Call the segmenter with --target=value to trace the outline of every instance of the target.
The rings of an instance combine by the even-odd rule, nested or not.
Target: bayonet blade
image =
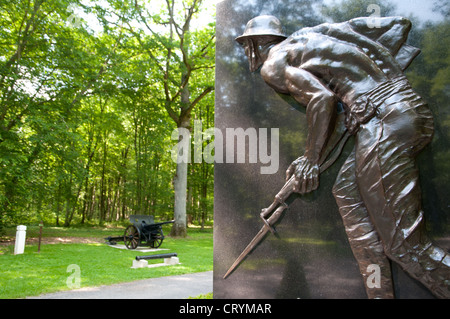
[[[252,250],[259,244],[269,231],[268,227],[264,225],[258,233],[248,245],[240,255],[235,261],[224,276],[223,279],[226,279],[234,270],[245,258],[248,254],[250,254]]]

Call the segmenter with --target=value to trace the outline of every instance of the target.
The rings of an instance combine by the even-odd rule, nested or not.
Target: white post
[[[25,243],[26,233],[26,226],[22,225],[18,225],[20,226],[17,226],[16,236],[15,243],[14,255],[21,254],[25,253],[24,252]]]

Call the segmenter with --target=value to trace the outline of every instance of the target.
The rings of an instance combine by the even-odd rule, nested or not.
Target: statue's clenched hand
[[[295,177],[294,192],[302,194],[308,193],[317,189],[319,185],[319,165],[315,164],[310,161],[304,155],[295,160],[289,167],[286,172],[286,180],[290,179],[293,174]]]

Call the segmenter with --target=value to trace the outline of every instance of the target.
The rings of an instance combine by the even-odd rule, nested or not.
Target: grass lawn
[[[90,287],[143,279],[213,270],[213,243],[212,228],[202,230],[190,227],[187,238],[176,238],[166,237],[161,247],[164,251],[146,253],[114,248],[102,243],[87,243],[45,244],[41,245],[41,252],[37,254],[37,244],[26,245],[24,255],[14,255],[14,242],[6,246],[0,246],[0,299],[21,298],[69,289],[67,281],[71,283],[74,273],[70,265],[78,265],[80,272],[80,287]],[[146,255],[177,252],[181,265],[152,268],[131,269],[132,262],[137,255]],[[124,229],[108,230],[102,230],[98,229],[90,231],[86,229],[80,230],[55,229],[44,228],[46,236],[55,232],[60,236],[67,236],[96,237],[100,238],[122,234]],[[161,260],[149,260],[149,263],[161,263]],[[37,231],[31,227],[30,237]],[[164,228],[164,233],[168,235],[169,229]],[[27,229],[27,239],[29,234]]]

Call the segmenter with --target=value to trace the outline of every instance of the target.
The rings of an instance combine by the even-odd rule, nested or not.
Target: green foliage
[[[165,8],[133,1],[113,1],[85,4],[75,0],[46,1],[42,0],[13,2],[0,0],[0,35],[2,39],[0,47],[0,226],[21,223],[26,224],[44,220],[46,224],[65,225],[95,221],[99,223],[126,219],[129,214],[154,214],[156,219],[173,219],[173,178],[175,167],[169,152],[172,147],[171,132],[177,125],[167,110],[182,111],[179,99],[182,73],[186,68],[180,49],[180,41],[173,37],[174,32],[165,27],[169,14]],[[190,53],[187,60],[191,69],[190,86],[192,101],[207,87],[214,86],[214,23],[186,34],[183,48],[189,48]],[[213,110],[213,101],[206,99],[197,103],[189,111],[200,120],[206,109]],[[212,184],[208,182],[207,197],[212,200]],[[179,11],[176,20],[180,24],[185,12]],[[196,0],[196,11],[200,10],[201,1]],[[210,206],[206,219],[212,218]],[[153,28],[159,32],[148,32]]]

